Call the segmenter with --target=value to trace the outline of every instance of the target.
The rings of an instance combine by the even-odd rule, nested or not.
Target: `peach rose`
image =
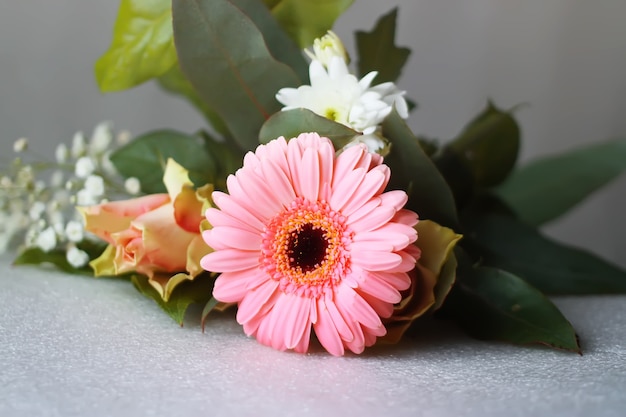
[[[456,270],[457,262],[453,250],[456,244],[462,237],[449,228],[443,227],[432,221],[422,220],[417,225],[418,236],[414,250],[421,253],[415,268],[409,275],[411,279],[411,287],[402,293],[403,298],[394,308],[393,315],[384,321],[388,333],[380,340],[389,343],[397,343],[415,320],[430,311],[434,311],[440,307],[451,288],[456,278]]]
[[[150,195],[128,200],[111,202],[98,205],[78,208],[85,220],[85,228],[107,242],[109,244],[101,256],[90,263],[96,276],[109,275],[117,275],[134,272],[148,276],[150,283],[166,302],[174,287],[185,280],[191,279],[203,272],[198,261],[211,250],[201,238],[201,232],[210,227],[202,214],[210,204],[209,197],[213,188],[208,185],[195,190],[186,170],[171,159],[168,159],[163,180],[168,193]]]

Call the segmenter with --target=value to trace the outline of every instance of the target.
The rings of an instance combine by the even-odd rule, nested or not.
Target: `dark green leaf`
[[[184,97],[204,115],[207,120],[216,131],[225,137],[229,137],[230,135],[226,126],[220,118],[197,94],[185,76],[181,71],[177,63],[168,71],[164,74],[158,77],[157,81],[161,88],[171,93]]]
[[[465,270],[450,294],[445,306],[452,314],[452,318],[469,334],[480,339],[498,340],[519,344],[529,344],[536,343],[580,353],[580,348],[574,329],[554,304],[539,291],[520,278],[508,272],[493,268],[479,267]]]
[[[205,132],[200,132],[200,136],[204,139],[204,146],[212,162],[206,167],[207,171],[201,182],[213,184],[216,189],[222,190],[226,190],[226,179],[228,175],[235,172],[242,164],[244,154],[237,148],[228,143],[218,141]],[[198,181],[196,185],[201,185]]]
[[[175,321],[182,326],[186,312],[190,305],[195,304],[203,304],[212,298],[212,292],[214,280],[209,273],[198,275],[194,280],[184,282],[180,284],[175,288],[167,302],[164,301],[156,290],[150,284],[147,277],[140,275],[133,275],[131,279],[136,289],[145,296],[152,299]]]
[[[177,56],[173,41],[170,0],[153,0],[147,2],[143,0],[122,0],[114,28],[113,39],[110,47],[97,61],[95,65],[95,75],[100,89],[104,92],[123,90],[130,88],[162,74],[169,70],[176,62]]]
[[[482,214],[475,213],[469,218],[463,217],[467,244],[470,239],[476,245],[475,249],[481,256],[485,264],[505,269],[521,277],[546,294],[579,294],[626,293],[626,272],[588,252],[558,243],[543,236],[534,228],[511,216],[486,212]]]
[[[315,132],[322,136],[328,137],[333,143],[335,149],[340,149],[344,146],[352,139],[360,133],[353,130],[348,127],[316,114],[308,109],[292,109],[294,110],[281,111],[273,115],[262,127],[259,136],[260,143],[266,143],[281,136],[288,138],[297,137],[300,133]]]
[[[279,23],[270,12],[267,6],[258,0],[229,0],[236,6],[242,10],[253,22],[262,34],[266,44],[273,57],[292,68],[299,78],[300,84],[305,84],[308,79],[308,65],[303,55],[302,51],[279,24]]]
[[[213,297],[211,297],[205,305],[202,312],[201,317],[201,325],[203,332],[205,328],[205,326],[206,320],[208,316],[215,308],[219,303],[219,301]]]
[[[511,205],[521,218],[533,225],[539,225],[556,218],[570,209],[589,195],[621,174],[626,170],[626,139],[622,139],[594,144],[562,154],[539,159],[515,171],[495,192]]]
[[[422,149],[417,138],[413,134],[402,118],[394,110],[382,124],[383,134],[391,143],[391,152],[385,159],[385,163],[391,168],[392,173],[389,188],[405,190],[410,198],[406,206],[417,213],[422,219],[429,219],[455,230],[459,230],[454,198],[447,184],[435,166]]]
[[[133,140],[123,147],[115,151],[111,156],[111,161],[119,172],[125,177],[135,177],[140,180],[142,191],[146,193],[154,193],[165,192],[165,187],[162,180],[167,159],[172,158],[189,171],[191,180],[198,185],[203,185],[215,177],[216,167],[215,161],[205,148],[200,138],[172,130],[160,130],[145,134]]]
[[[395,8],[389,13],[381,17],[378,21],[374,29],[370,32],[366,32],[360,31],[356,32],[356,40],[359,57],[358,66],[358,70],[361,77],[372,71],[377,71],[376,83],[380,83],[390,81],[396,81],[400,74],[411,52],[409,48],[403,47],[396,47],[395,42],[397,8]]]
[[[274,16],[291,37],[297,42],[300,47],[304,48],[312,45],[314,39],[323,36],[326,32],[332,28],[335,21],[353,2],[353,0],[264,0],[264,2],[271,10]]]
[[[504,180],[514,167],[518,154],[520,142],[520,131],[517,123],[510,113],[502,111],[489,102],[486,109],[467,125],[461,133],[447,148],[453,152],[466,164],[470,171],[476,184],[481,187],[490,187],[498,184]]]
[[[258,131],[267,118],[281,108],[274,96],[281,87],[296,87],[300,84],[298,78],[291,68],[275,59],[268,50],[261,32],[243,12],[228,0],[177,0],[173,2],[174,28],[175,39],[181,67],[201,98],[218,113],[239,145],[244,149],[254,149],[258,144]]]

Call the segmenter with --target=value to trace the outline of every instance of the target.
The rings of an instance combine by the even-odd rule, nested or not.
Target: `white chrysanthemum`
[[[57,243],[56,234],[55,230],[51,227],[47,227],[47,228],[41,231],[36,237],[35,242],[36,246],[43,250],[44,252],[48,252],[54,249]]]
[[[377,72],[370,72],[360,80],[350,72],[345,61],[341,57],[333,56],[327,68],[319,60],[313,60],[310,65],[309,72],[311,85],[304,85],[297,88],[282,88],[277,94],[276,99],[285,106],[282,110],[289,110],[299,108],[306,108],[320,115],[345,125],[365,134],[372,134],[396,105],[402,117],[408,116],[402,90],[398,90],[393,83],[385,83],[378,86],[369,87],[376,76]]]
[[[70,246],[67,250],[66,255],[66,259],[70,265],[71,265],[75,268],[79,268],[85,266],[89,261],[89,255],[84,251],[74,246]]]
[[[75,175],[79,178],[86,178],[93,173],[96,167],[94,162],[92,158],[85,156],[79,158],[76,163],[75,168]]]

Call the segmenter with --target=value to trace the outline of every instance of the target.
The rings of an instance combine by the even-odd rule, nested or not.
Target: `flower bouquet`
[[[29,160],[26,139],[15,141],[16,158],[1,180],[2,246],[19,245],[15,264],[53,264],[65,271],[126,278],[181,325],[190,304],[202,304],[202,327],[212,312],[232,308],[245,333],[276,349],[305,352],[316,342],[331,354],[358,353],[376,343],[395,343],[422,317],[452,320],[473,337],[523,344],[537,343],[580,353],[576,331],[547,296],[561,294],[626,293],[626,272],[592,254],[545,238],[537,228],[565,212],[626,169],[626,141],[615,140],[516,166],[521,134],[513,110],[503,110],[491,102],[452,139],[444,144],[414,134],[405,122],[417,105],[395,84],[411,51],[394,43],[397,9],[381,17],[370,31],[356,31],[356,51],[348,52],[331,26],[353,1],[265,0],[122,0],[110,47],[94,65],[98,85],[103,92],[123,90],[153,80],[170,93],[185,98],[207,118],[207,129],[193,133],[161,129],[134,137],[123,131],[115,135],[110,124],[100,124],[89,139],[77,132],[70,145],[59,144],[54,161]]]

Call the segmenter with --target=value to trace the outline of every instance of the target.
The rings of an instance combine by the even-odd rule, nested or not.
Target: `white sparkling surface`
[[[370,349],[360,356],[332,357],[320,351],[306,355],[273,351],[244,336],[231,313],[211,317],[206,333],[201,332],[198,320],[191,318],[183,329],[177,326],[151,301],[140,295],[129,282],[112,279],[94,279],[27,267],[11,267],[8,255],[0,256],[0,369],[0,416],[325,416],[612,416],[623,416],[626,409],[626,296],[556,299],[559,306],[577,329],[583,342],[584,356],[540,348],[526,348],[471,340],[444,322],[429,323],[400,345]]]

